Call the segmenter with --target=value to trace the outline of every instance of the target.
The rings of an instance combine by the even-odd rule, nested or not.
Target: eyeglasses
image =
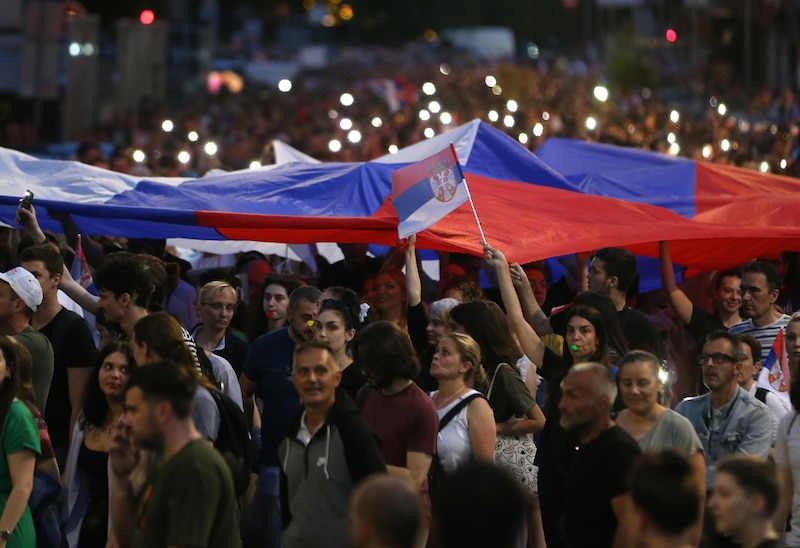
[[[234,313],[235,309],[236,309],[236,305],[230,304],[225,304],[217,302],[203,302],[202,304],[211,308],[215,312],[219,312],[224,311],[228,313]]]
[[[703,353],[698,356],[698,361],[699,365],[705,365],[710,358],[714,365],[721,365],[727,361],[728,362],[734,363],[738,360],[734,357],[723,353],[715,353],[711,354]]]

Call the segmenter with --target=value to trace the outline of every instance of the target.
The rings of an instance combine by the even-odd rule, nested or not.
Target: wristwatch
[[[11,531],[5,530],[4,531],[0,531],[0,540],[4,541],[8,541],[11,535]]]

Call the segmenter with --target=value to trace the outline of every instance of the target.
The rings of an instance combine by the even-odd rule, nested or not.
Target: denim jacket
[[[711,402],[709,393],[699,396],[686,399],[677,406],[675,411],[687,418],[692,424],[703,446],[706,463],[706,475],[707,489],[711,491],[715,478],[717,460],[727,455],[738,453],[767,457],[771,446],[772,416],[769,408],[753,397],[738,385],[732,399],[718,410],[710,412]]]

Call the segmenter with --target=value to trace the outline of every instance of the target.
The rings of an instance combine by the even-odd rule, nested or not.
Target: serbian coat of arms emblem
[[[430,168],[431,176],[429,179],[429,183],[434,195],[438,201],[445,202],[452,200],[456,193],[457,186],[458,182],[453,171],[449,166],[447,160],[441,160],[434,163]]]

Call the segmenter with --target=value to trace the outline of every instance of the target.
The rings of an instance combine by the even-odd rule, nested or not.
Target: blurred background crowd
[[[120,171],[168,176],[198,176],[213,168],[240,169],[274,162],[271,141],[278,139],[322,161],[365,161],[391,152],[476,118],[492,123],[533,151],[548,137],[561,136],[642,148],[794,176],[800,108],[795,99],[796,6],[791,2],[681,2],[666,0],[618,2],[543,2],[535,8],[507,7],[504,18],[479,2],[468,2],[449,13],[444,5],[413,19],[405,9],[341,2],[235,2],[234,9],[220,9],[215,2],[129,2],[115,9],[72,2],[16,2],[20,16],[16,32],[11,9],[6,44],[20,38],[18,61],[0,82],[0,145],[45,156],[78,159]],[[43,62],[34,70],[20,59],[33,57]],[[14,47],[8,46],[0,55],[13,62]]]

